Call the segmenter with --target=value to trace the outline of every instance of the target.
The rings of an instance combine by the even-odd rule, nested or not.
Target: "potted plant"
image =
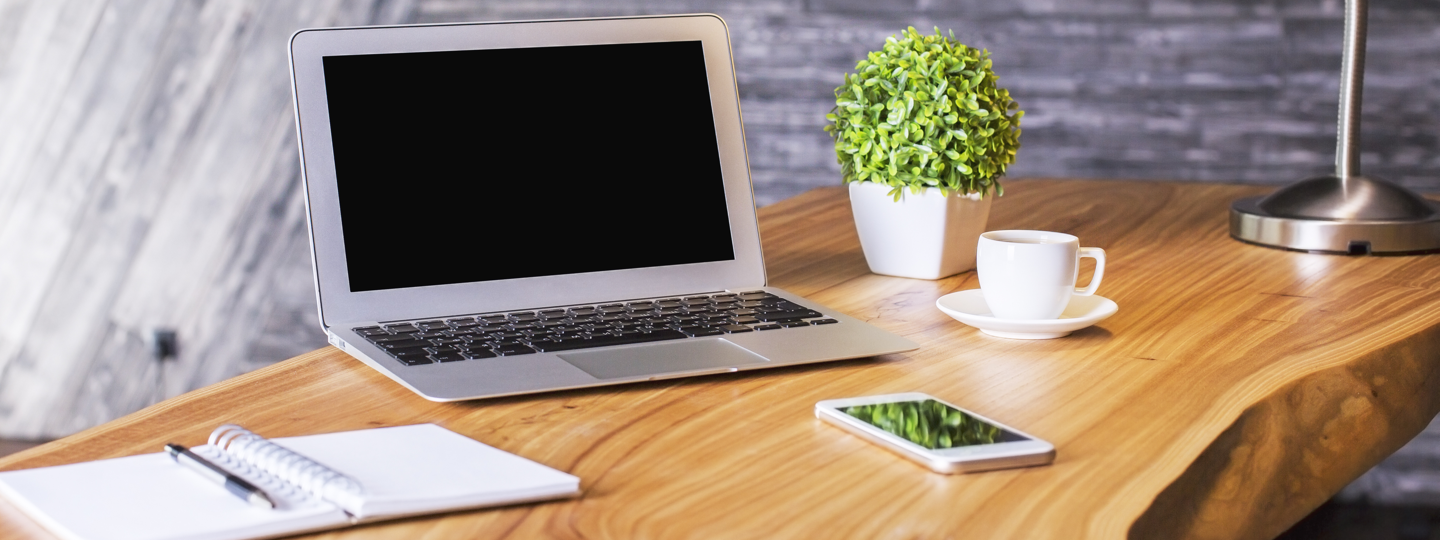
[[[997,87],[988,50],[976,50],[938,32],[923,36],[912,27],[888,39],[880,51],[870,52],[835,91],[836,104],[825,130],[833,136],[844,182],[849,185],[853,213],[865,256],[873,273],[936,280],[974,268],[977,238],[985,229],[991,199],[1004,193],[999,181],[1018,150],[1022,112],[1007,90]]]

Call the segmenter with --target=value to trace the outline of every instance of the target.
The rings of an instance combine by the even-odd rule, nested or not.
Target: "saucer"
[[[1070,302],[1058,319],[1032,320],[1000,319],[994,317],[980,289],[973,289],[945,295],[937,300],[936,307],[958,321],[977,328],[989,335],[1013,339],[1052,339],[1066,336],[1073,332],[1093,325],[1117,312],[1119,306],[1113,301],[1097,295],[1087,296],[1073,296]]]

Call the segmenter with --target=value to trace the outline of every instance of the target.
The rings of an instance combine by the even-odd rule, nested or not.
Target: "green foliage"
[[[938,27],[934,36],[923,36],[911,26],[898,37],[888,37],[882,50],[870,53],[835,91],[837,105],[827,117],[831,124],[824,127],[834,138],[844,182],[870,181],[893,187],[890,193],[898,202],[906,186],[919,195],[928,186],[944,192],[1004,194],[998,181],[1019,149],[1020,121],[1024,114],[1006,89],[998,88],[988,51],[969,47],[941,34]]]
[[[929,449],[940,449],[998,442],[1001,432],[999,428],[971,417],[963,412],[951,408],[935,400],[886,403],[849,407],[841,411],[854,417]]]

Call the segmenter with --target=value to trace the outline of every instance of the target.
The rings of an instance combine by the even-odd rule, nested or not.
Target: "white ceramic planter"
[[[873,273],[920,279],[939,279],[975,268],[977,241],[985,229],[992,197],[953,194],[942,196],[939,189],[929,188],[920,196],[907,189],[901,201],[896,202],[888,194],[892,187],[870,182],[853,182],[848,184],[853,214],[866,260]]]

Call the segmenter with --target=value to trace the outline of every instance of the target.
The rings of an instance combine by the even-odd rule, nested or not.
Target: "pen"
[[[245,480],[228,472],[189,450],[183,446],[171,443],[164,446],[167,453],[178,463],[222,485],[230,492],[245,501],[254,506],[266,508],[274,508],[275,504],[262,490]]]

